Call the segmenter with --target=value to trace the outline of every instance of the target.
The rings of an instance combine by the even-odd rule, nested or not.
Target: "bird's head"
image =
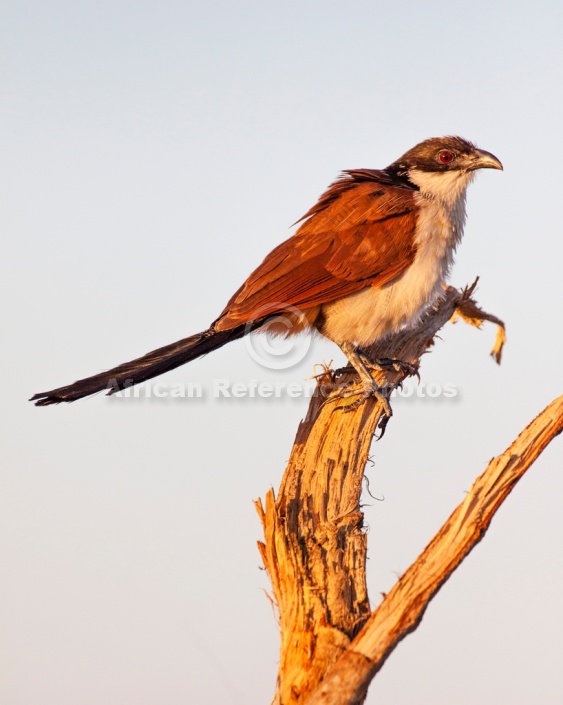
[[[477,148],[474,144],[460,137],[454,136],[431,138],[420,143],[408,151],[386,169],[390,173],[406,179],[419,188],[424,195],[451,204],[464,194],[467,187],[474,177],[476,170],[484,168],[503,169],[501,162],[491,153]]]

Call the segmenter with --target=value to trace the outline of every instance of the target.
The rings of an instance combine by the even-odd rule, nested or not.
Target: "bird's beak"
[[[483,168],[491,168],[501,170],[503,170],[503,166],[499,159],[489,152],[482,150],[475,150],[474,155],[471,159],[469,167],[470,170],[475,170]]]

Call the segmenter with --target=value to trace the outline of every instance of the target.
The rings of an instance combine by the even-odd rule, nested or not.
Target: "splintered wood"
[[[264,502],[255,502],[264,528],[264,541],[258,545],[272,584],[273,595],[279,616],[281,639],[279,671],[274,703],[278,705],[355,705],[363,702],[370,681],[400,640],[416,628],[430,599],[483,535],[493,515],[516,482],[554,436],[562,430],[563,396],[542,412],[503,455],[492,461],[465,499],[412,567],[406,572],[373,613],[369,605],[365,577],[367,541],[360,504],[363,476],[373,437],[382,418],[381,404],[372,399],[352,411],[342,411],[351,401],[337,396],[338,386],[354,382],[352,376],[326,372],[319,376],[317,390],[304,421],[300,424],[290,458],[277,497],[271,489]],[[427,314],[415,330],[405,331],[366,352],[374,359],[391,358],[417,365],[440,328],[455,315],[478,328],[484,320],[496,323],[499,331],[492,355],[500,362],[505,327],[499,319],[482,311],[472,298],[475,285],[462,291],[447,287],[442,300]],[[400,382],[405,372],[392,368],[375,374],[379,385],[385,387]]]

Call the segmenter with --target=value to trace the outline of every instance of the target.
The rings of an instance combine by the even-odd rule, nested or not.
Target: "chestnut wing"
[[[415,235],[417,210],[412,190],[365,181],[355,184],[342,191],[322,209],[310,211],[310,217],[293,236],[273,250],[233,296],[214,325],[216,330],[226,330],[259,318],[283,311],[286,306],[304,309],[339,299],[370,286],[382,286],[403,273],[413,261],[416,252]]]

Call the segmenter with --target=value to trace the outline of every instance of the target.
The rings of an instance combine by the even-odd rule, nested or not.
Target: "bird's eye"
[[[452,152],[448,151],[441,151],[438,156],[439,160],[442,164],[447,164],[451,163],[454,159],[454,155]]]

